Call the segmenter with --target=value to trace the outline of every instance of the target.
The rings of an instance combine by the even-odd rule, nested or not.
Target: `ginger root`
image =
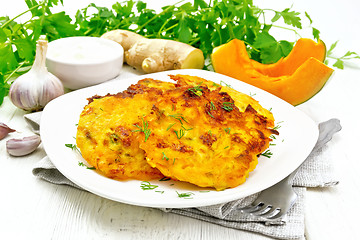
[[[192,68],[197,69],[202,69],[204,65],[204,59],[203,52],[199,49],[184,43],[172,40],[160,39],[149,39],[130,31],[124,30],[113,30],[106,33],[101,36],[103,38],[112,40],[120,44],[124,49],[124,60],[127,64],[136,68],[137,69],[146,73],[150,73],[168,70],[179,69],[188,69]]]

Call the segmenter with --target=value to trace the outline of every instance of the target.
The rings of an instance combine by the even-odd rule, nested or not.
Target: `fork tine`
[[[262,216],[266,214],[270,211],[272,210],[272,206],[270,205],[263,204],[265,205],[263,206],[259,209],[256,211],[250,213],[256,216]]]
[[[279,214],[280,211],[281,213],[281,209],[273,207],[272,207],[267,211],[256,215],[258,216],[269,219],[273,219],[271,218]]]
[[[251,213],[256,211],[262,206],[257,205],[255,206],[248,206],[240,209],[242,212],[247,213]]]
[[[248,206],[246,206],[242,208],[240,208],[241,211],[247,213],[251,213],[256,211],[264,205],[264,203],[260,201],[256,202],[255,202]]]
[[[270,217],[267,218],[273,220],[280,218],[284,215],[286,214],[286,212],[281,210],[282,209],[277,209],[280,211],[274,215]]]

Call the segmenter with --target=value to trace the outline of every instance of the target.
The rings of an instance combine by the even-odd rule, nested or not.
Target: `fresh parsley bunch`
[[[116,29],[124,29],[133,31],[149,38],[160,38],[180,41],[201,49],[206,57],[209,57],[214,48],[235,38],[243,40],[246,44],[249,56],[253,59],[263,63],[274,63],[282,57],[287,56],[292,49],[294,43],[284,40],[279,41],[268,32],[274,27],[276,22],[282,21],[289,26],[285,28],[298,34],[297,30],[302,28],[301,14],[288,8],[281,11],[270,9],[261,9],[255,6],[252,0],[214,0],[210,1],[200,0],[195,0],[188,2],[181,1],[173,5],[164,6],[159,13],[152,9],[147,8],[146,2],[129,0],[115,3],[111,9],[97,6],[93,3],[82,9],[77,11],[76,15],[73,20],[63,12],[52,13],[51,8],[56,5],[63,4],[63,0],[25,0],[28,10],[12,18],[7,17],[0,17],[0,106],[8,92],[13,79],[28,71],[34,60],[36,42],[43,34],[50,41],[60,38],[72,36],[99,36],[108,31]],[[343,61],[352,58],[360,58],[358,54],[349,51],[342,57],[336,59],[335,67],[343,68]],[[17,18],[31,11],[31,17],[23,23],[16,22]],[[319,39],[319,30],[312,27],[313,39]],[[266,17],[270,11],[273,17],[268,21]],[[310,17],[305,11],[305,18],[312,22]],[[331,46],[330,51],[335,47],[336,43]]]
[[[91,4],[85,8],[77,12],[76,17],[76,22],[79,26],[81,31],[86,35],[99,36],[110,30],[117,29],[125,29],[133,31],[149,38],[158,38],[171,39],[186,43],[201,49],[207,57],[210,55],[214,47],[221,45],[235,38],[243,40],[247,44],[250,57],[263,63],[273,63],[277,61],[282,57],[287,56],[293,46],[293,42],[283,41],[278,41],[268,33],[275,22],[282,20],[291,27],[291,30],[297,32],[293,29],[301,29],[302,25],[299,12],[292,11],[289,7],[282,11],[278,11],[270,9],[261,9],[253,5],[252,0],[214,0],[209,3],[203,0],[194,0],[193,3],[181,1],[177,4],[163,7],[161,12],[157,14],[154,10],[146,8],[146,3],[139,1],[128,0],[128,1],[114,4],[111,9],[96,6],[95,4]],[[271,20],[271,24],[265,24],[265,16],[267,12],[273,12],[274,17]],[[313,34],[315,39],[319,38],[319,30],[313,28]],[[97,12],[91,15],[87,15],[89,8],[95,8]],[[309,14],[304,15],[310,19]]]

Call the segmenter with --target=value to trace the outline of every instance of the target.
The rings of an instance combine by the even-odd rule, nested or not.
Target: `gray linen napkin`
[[[293,182],[294,189],[298,195],[297,201],[289,211],[282,219],[269,221],[255,216],[243,213],[237,209],[252,203],[256,198],[258,193],[238,200],[222,204],[195,208],[186,208],[178,209],[174,208],[160,209],[163,211],[178,214],[213,223],[227,227],[255,232],[268,236],[281,239],[296,239],[303,238],[305,226],[304,219],[304,200],[306,187],[322,187],[333,186],[339,183],[335,176],[331,158],[333,154],[329,154],[330,149],[326,147],[326,143],[331,140],[333,134],[341,130],[340,120],[336,119],[331,119],[319,124],[319,138],[314,149],[300,168]],[[44,157],[33,167],[33,175],[49,182],[56,184],[63,184],[82,189],[62,175],[56,168],[48,157]],[[34,130],[38,132],[41,113],[32,113],[25,115],[25,119]]]

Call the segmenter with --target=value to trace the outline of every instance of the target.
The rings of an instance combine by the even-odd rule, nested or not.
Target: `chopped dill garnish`
[[[178,130],[180,131],[174,130],[174,131],[178,139],[180,139],[185,135],[185,131],[182,129]]]
[[[219,87],[222,86],[213,82],[213,86],[215,87]]]
[[[148,129],[148,122],[146,121],[142,118],[142,122],[143,126],[141,128],[139,125],[135,124],[137,125],[133,125],[139,129],[137,130],[133,130],[133,132],[143,132],[145,136],[145,138],[144,142],[146,142],[149,137],[151,133],[151,131],[152,130]]]
[[[176,191],[176,193],[177,193],[179,198],[192,199],[192,197],[191,196],[195,194],[191,192],[181,193],[180,193]]]
[[[164,154],[166,153],[162,152],[163,155],[162,160],[166,159],[164,160],[168,161],[170,159]]]
[[[78,147],[74,144],[65,144],[65,146],[72,149],[72,150],[76,150],[77,148]]]
[[[268,137],[274,140],[276,140],[276,136],[275,135],[271,135]]]
[[[207,193],[211,191],[209,190],[201,190],[198,192],[203,193]]]
[[[147,181],[143,181],[140,186],[142,190],[152,190],[158,187],[157,185],[153,185],[149,182]]]
[[[229,127],[224,129],[226,133],[230,134],[231,128]]]
[[[266,151],[260,154],[261,155],[265,157],[270,158],[273,154],[270,150],[266,150]]]
[[[180,121],[181,125],[183,125],[183,122],[182,121],[186,122],[187,123],[188,123],[184,117],[183,118],[182,114],[177,114],[179,113],[172,115],[168,115],[171,117],[179,121]]]
[[[81,154],[80,150],[79,149],[76,145],[77,144],[65,144],[65,146],[75,151],[76,151]]]
[[[227,87],[232,88],[232,86],[228,84],[223,81],[220,81],[220,85],[224,84],[223,87],[225,85]]]
[[[226,149],[230,147],[231,146],[227,146],[223,149]]]
[[[234,103],[228,102],[223,102],[223,104],[222,108],[227,111],[229,112],[233,110],[233,107]]]
[[[200,87],[200,86],[202,83],[203,82],[199,83],[200,84],[192,88],[189,88],[188,90],[193,93],[197,96],[201,96],[202,95],[202,91],[203,91]]]
[[[183,125],[181,126],[184,130],[188,131],[194,129],[192,128],[188,128],[190,129],[185,128]]]
[[[155,191],[155,192],[163,194],[165,192],[163,191]]]
[[[211,100],[210,105],[210,110],[216,110],[216,106],[215,105]]]
[[[256,93],[251,93],[250,91],[249,96],[252,97],[256,95]]]
[[[278,122],[276,126],[272,129],[277,130],[282,127],[281,126],[280,124],[284,122],[285,121],[280,121],[282,122]]]
[[[176,123],[172,123],[174,124],[170,124],[167,128],[166,131],[167,131],[173,127]]]
[[[213,118],[215,118],[210,112],[206,112]]]
[[[80,166],[85,167],[90,170],[94,170],[97,168],[93,167],[89,167],[82,162],[79,161],[78,164]]]
[[[201,96],[202,95],[202,91],[204,91],[200,88],[201,82],[200,84],[192,88],[189,88],[188,90],[198,96]]]

